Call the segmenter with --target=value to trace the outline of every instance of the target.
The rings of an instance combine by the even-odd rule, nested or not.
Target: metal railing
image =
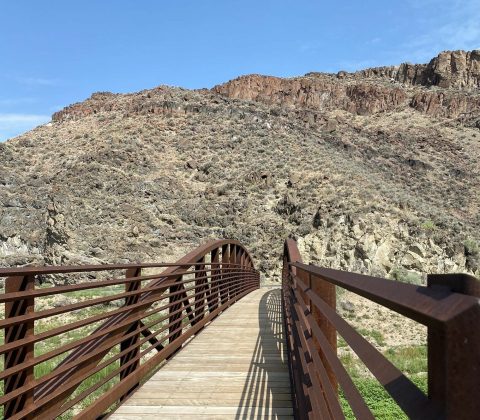
[[[338,397],[339,385],[356,418],[371,420],[374,416],[337,355],[337,331],[403,411],[412,419],[477,419],[480,412],[480,282],[473,277],[460,274],[428,276],[427,287],[418,286],[346,272],[303,264],[295,241],[290,239],[285,242],[282,289],[290,373],[292,381],[296,417],[300,419],[307,418],[338,419],[345,418]],[[349,290],[426,326],[428,331],[427,345],[428,371],[428,396],[423,392],[382,354],[336,312],[336,286]]]
[[[0,277],[5,278],[5,291],[0,296],[0,302],[5,304],[4,318],[0,320],[0,326],[4,331],[4,341],[0,348],[4,363],[0,376],[4,386],[0,400],[5,418],[13,419],[28,418],[53,419],[67,412],[76,418],[96,418],[129,396],[159,365],[182,347],[189,339],[226,308],[259,286],[259,275],[247,250],[238,241],[220,240],[206,243],[172,264],[132,264],[97,266],[53,267],[31,267],[20,269],[0,269]],[[67,276],[73,273],[89,275],[90,281],[55,287],[42,287],[38,282],[51,274]],[[119,269],[125,271],[125,277],[116,276],[107,280],[91,279],[93,272],[119,273]],[[59,295],[70,298],[46,309],[39,301],[52,305],[50,300]],[[156,274],[144,273],[160,268],[165,270]]]

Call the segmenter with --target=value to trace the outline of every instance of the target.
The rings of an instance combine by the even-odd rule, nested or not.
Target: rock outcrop
[[[287,107],[299,107],[324,111],[339,109],[361,115],[393,110],[399,107],[404,107],[407,97],[400,88],[363,83],[347,84],[327,75],[320,75],[313,77],[304,77],[292,79],[284,79],[275,77],[255,75],[248,75],[234,80],[213,88],[216,93],[231,98],[255,101]]]
[[[399,66],[381,67],[368,69],[354,73],[354,77],[362,79],[367,78],[376,78],[387,79],[405,84],[425,86],[426,87],[437,86],[441,88],[468,89],[478,89],[480,86],[480,50],[474,50],[470,52],[462,51],[446,51],[441,53],[427,64],[416,64],[404,63]]]
[[[309,73],[302,77],[287,79],[257,75],[243,76],[212,89],[225,97],[261,102],[286,107],[298,107],[321,111],[340,109],[359,115],[366,115],[409,108],[433,116],[459,119],[463,123],[475,126],[480,119],[480,49],[470,52],[458,51],[441,53],[428,64],[413,65],[405,63],[399,66],[372,68],[354,73],[340,72],[336,75],[317,73]],[[438,91],[427,88],[442,88]]]

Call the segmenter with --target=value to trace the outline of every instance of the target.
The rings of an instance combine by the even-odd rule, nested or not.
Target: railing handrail
[[[410,418],[423,419],[475,419],[480,409],[480,399],[470,394],[480,388],[480,281],[466,274],[428,275],[428,287],[411,285],[384,279],[304,264],[293,239],[285,241],[283,280],[282,288],[287,330],[290,370],[296,394],[295,405],[298,418],[308,418],[308,411],[317,410],[335,418],[343,416],[338,410],[338,397],[332,398],[337,379],[355,415],[360,418],[373,418],[370,411],[336,355],[336,334],[338,332],[390,395]],[[335,285],[344,288],[395,311],[428,327],[428,397],[335,311],[335,294]],[[301,355],[302,351],[309,355],[310,361]],[[335,338],[328,340],[327,335]]]
[[[211,240],[190,252],[175,263],[145,263],[52,267],[31,267],[0,269],[0,277],[5,277],[5,293],[0,295],[0,301],[6,304],[5,320],[0,322],[0,326],[5,329],[5,344],[0,346],[0,353],[4,353],[6,362],[1,376],[5,382],[5,391],[0,401],[4,406],[5,417],[14,419],[32,415],[50,419],[67,410],[87,396],[112,378],[107,377],[68,401],[69,397],[85,379],[117,360],[121,366],[111,374],[120,375],[120,381],[81,412],[81,416],[95,417],[132,392],[145,375],[178,350],[184,342],[227,307],[259,286],[259,273],[255,268],[250,254],[238,240]],[[47,317],[122,298],[126,302],[121,308],[77,321],[40,334],[35,334],[34,321]],[[123,285],[126,292],[79,302],[52,309],[35,312],[34,299],[62,293],[113,286]],[[126,269],[126,277],[122,279],[99,280],[73,285],[35,289],[35,276],[40,275],[110,271]],[[99,321],[104,322],[87,336],[70,342],[39,356],[34,355],[34,343],[84,326],[95,325]],[[35,379],[33,372],[34,366],[66,352],[71,352],[51,372]],[[142,268],[166,268],[160,274],[141,276]],[[120,352],[106,360],[102,359],[116,346],[120,346]],[[150,351],[157,352],[147,361],[142,359]],[[161,316],[151,322],[152,313]],[[145,351],[141,344],[151,345]],[[166,301],[165,305],[151,307]],[[158,329],[151,332],[156,324]]]
[[[442,327],[449,321],[478,305],[478,298],[453,292],[446,286],[430,287],[414,285],[361,274],[293,262],[291,266],[299,268],[306,272],[335,285],[344,288],[403,315],[424,325]]]
[[[229,244],[241,246],[251,261],[252,259],[250,253],[239,241],[233,240],[210,240],[203,244],[184,256],[175,263],[140,263],[108,264],[86,265],[45,266],[32,266],[5,268],[0,268],[0,277],[37,275],[77,273],[101,271],[109,271],[142,268],[186,267],[195,264],[199,264],[196,260],[206,253],[225,244]]]

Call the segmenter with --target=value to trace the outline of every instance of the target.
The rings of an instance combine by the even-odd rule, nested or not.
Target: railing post
[[[222,246],[222,277],[220,285],[220,293],[221,303],[224,304],[228,299],[228,289],[226,283],[228,280],[229,274],[228,265],[230,261],[229,245],[227,244]]]
[[[238,282],[236,290],[236,295],[241,293],[243,291],[244,283],[244,279],[243,264],[242,257],[243,251],[241,247],[237,247],[237,256],[236,260],[239,267],[240,273],[238,277]]]
[[[236,279],[235,281],[236,273],[235,275],[236,270],[237,270],[235,266],[236,262],[236,246],[231,244],[230,247],[230,262],[229,260],[230,266],[230,276],[229,283],[227,288],[228,292],[228,298],[229,300],[233,298],[234,294]]]
[[[320,278],[312,275],[310,275],[310,287],[314,293],[326,302],[332,309],[336,310],[336,290],[335,285]],[[315,305],[310,304],[310,310],[319,327],[324,334],[335,353],[337,353],[337,333],[334,327]],[[321,350],[321,347],[317,340],[314,340],[315,346],[326,369],[330,381],[335,392],[338,393],[338,385],[336,376],[328,363],[326,358]]]
[[[245,263],[245,253],[243,249],[241,251],[241,256],[240,258],[242,269],[244,269],[246,264]]]
[[[122,352],[133,346],[137,346],[120,357],[120,366],[124,365],[133,359],[139,356],[140,352],[139,339],[140,341],[140,334],[139,332],[131,337],[124,340],[120,343],[120,351]],[[139,364],[139,359],[120,372],[120,380],[124,379],[138,368]],[[133,281],[125,284],[125,292],[131,292],[140,290],[141,286],[141,281]],[[126,270],[126,278],[132,278],[141,276],[141,268],[132,268]],[[140,294],[139,294],[125,298],[125,305],[128,306],[138,303],[140,298]],[[126,330],[125,334],[129,334],[140,328],[140,321],[134,321]],[[135,384],[122,398],[123,399],[136,389],[139,384]]]
[[[219,261],[220,263],[219,254],[219,247],[211,251],[211,266],[210,289],[210,293],[208,299],[208,306],[211,313],[214,310],[218,307],[219,299],[220,274]]]
[[[245,264],[244,266],[245,260],[244,261],[245,256],[244,251],[243,249],[239,247],[238,249],[238,253],[239,253],[238,259],[240,266],[241,273],[239,282],[240,282],[239,288],[237,289],[237,293],[241,293],[245,291],[248,286],[246,284],[246,279]]]
[[[4,369],[12,368],[21,363],[31,360],[34,356],[34,344],[32,343],[11,351],[4,354]],[[34,369],[33,366],[9,376],[4,379],[4,394],[6,395],[20,387],[26,385],[34,380]],[[5,328],[5,344],[11,343],[34,335],[34,321],[26,321],[26,322],[18,324]],[[34,312],[34,298],[28,298],[5,303],[5,319],[29,314]],[[9,293],[26,291],[30,291],[34,289],[34,275],[25,276],[10,277],[5,280],[5,293]],[[13,416],[29,405],[33,403],[33,391],[29,391],[11,400],[4,405],[4,418],[8,418]]]
[[[195,295],[194,300],[194,315],[195,319],[196,319],[194,323],[198,323],[203,317],[206,309],[205,306],[205,291],[208,280],[204,277],[206,276],[205,263],[205,255],[197,262],[201,264],[195,266],[195,286],[194,291]]]
[[[170,287],[170,293],[177,293],[174,295],[169,297],[169,336],[169,343],[172,343],[176,338],[180,337],[182,330],[175,331],[180,328],[182,323],[181,318],[182,311],[177,312],[179,313],[174,313],[182,307],[182,294],[176,292],[179,292],[181,288],[180,285],[172,284]],[[181,282],[183,277],[181,275],[176,281]]]
[[[431,327],[428,330],[428,390],[429,398],[436,402],[444,410],[446,419],[470,419],[477,418],[480,411],[480,399],[476,394],[480,388],[480,305],[477,306],[455,318],[441,329],[435,329]],[[427,280],[428,287],[446,286],[453,292],[464,294],[480,298],[480,281],[474,277],[464,274],[441,274],[437,275],[428,275]]]

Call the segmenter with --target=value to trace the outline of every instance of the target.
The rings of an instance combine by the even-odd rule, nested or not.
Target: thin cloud
[[[318,43],[313,42],[308,42],[300,45],[298,49],[300,53],[316,53],[318,52],[320,48],[320,44]]]
[[[12,106],[28,104],[36,103],[38,101],[36,98],[28,97],[22,97],[18,98],[8,98],[0,99],[0,106]]]
[[[382,42],[382,38],[378,37],[374,37],[376,38],[373,38],[366,42],[367,45],[374,45],[378,44]]]
[[[442,36],[444,40],[448,41],[451,46],[457,45],[461,45],[465,49],[472,49],[480,47],[480,28],[477,19],[471,19],[465,22],[460,28],[457,26],[450,23],[443,26],[439,31]]]
[[[2,113],[0,116],[0,124],[10,123],[25,122],[29,122],[44,121],[45,118],[50,119],[50,116],[46,115],[34,114],[18,114]]]
[[[50,115],[29,114],[0,113],[0,141],[3,141],[18,135],[34,128],[39,125],[45,124],[51,120]]]
[[[425,62],[437,55],[441,50],[471,50],[480,48],[480,27],[478,23],[479,6],[478,0],[462,1],[463,2],[449,0],[436,3],[437,12],[424,22],[422,26],[426,28],[423,33],[416,34],[414,38],[404,43],[402,47],[402,52],[408,53],[412,60]],[[411,3],[418,7],[419,3],[424,6],[432,2],[428,0]]]
[[[364,60],[345,60],[338,62],[339,69],[344,71],[353,72],[369,68],[378,66],[380,64],[375,60],[370,59],[366,59]]]
[[[55,86],[59,84],[59,81],[56,79],[43,78],[35,77],[17,77],[16,79],[18,83],[25,85],[32,86]]]
[[[52,112],[56,112],[61,110],[66,106],[64,105],[55,105],[50,107],[49,106],[48,111]]]

